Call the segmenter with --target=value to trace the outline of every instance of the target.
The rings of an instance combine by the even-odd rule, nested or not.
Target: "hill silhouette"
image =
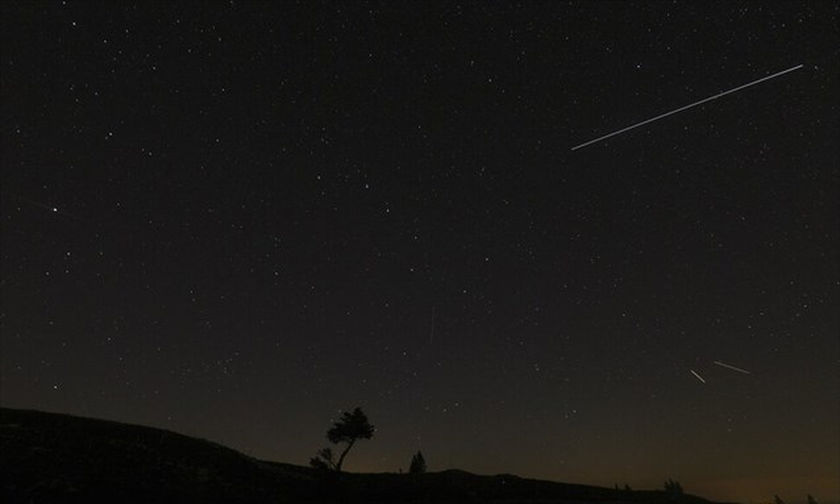
[[[481,476],[458,470],[412,474],[383,473],[379,474],[327,473],[303,466],[258,460],[218,444],[161,429],[38,411],[0,408],[0,501],[5,502],[93,502],[108,501],[129,503],[176,502],[235,503],[336,502],[425,503],[487,502],[512,504],[663,503],[709,504],[707,500],[689,495],[673,496],[660,491],[626,491],[600,487],[527,479],[512,475]]]

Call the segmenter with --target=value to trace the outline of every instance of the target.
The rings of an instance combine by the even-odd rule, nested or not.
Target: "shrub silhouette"
[[[361,409],[357,407],[351,412],[344,412],[339,420],[327,431],[327,438],[332,444],[346,443],[346,447],[342,451],[337,461],[335,461],[332,449],[328,447],[321,449],[316,457],[310,459],[310,465],[316,469],[331,470],[341,472],[345,458],[350,450],[359,439],[372,439],[375,428],[369,422],[367,417]]]
[[[783,500],[777,495],[774,495],[774,504],[785,504]]]
[[[336,470],[336,465],[333,459],[333,454],[331,448],[326,447],[320,450],[317,456],[310,459],[310,466],[316,469],[325,470]]]
[[[418,474],[426,472],[427,466],[424,458],[420,450],[412,458],[410,467],[409,472],[413,474]]]
[[[672,495],[683,495],[683,489],[680,483],[669,478],[664,485],[665,492]]]
[[[807,497],[807,504],[818,504],[816,500],[812,495],[808,494]]]

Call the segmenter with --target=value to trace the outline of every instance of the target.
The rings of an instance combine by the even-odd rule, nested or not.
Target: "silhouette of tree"
[[[632,489],[629,485],[625,483],[624,488],[625,491],[628,492],[632,491]]]
[[[426,472],[427,466],[424,458],[420,450],[412,458],[409,472],[413,474],[418,474]]]
[[[327,431],[327,438],[332,444],[346,443],[346,446],[336,462],[331,448],[324,448],[319,451],[318,456],[310,459],[310,465],[314,468],[341,472],[344,460],[350,450],[359,439],[368,439],[373,438],[374,426],[370,424],[367,417],[361,409],[357,407],[351,412],[344,412],[339,420]]]
[[[807,504],[818,504],[815,498],[810,494],[808,494],[807,497]]]
[[[320,450],[317,456],[310,459],[310,466],[316,469],[325,470],[336,470],[336,465],[333,459],[333,454],[331,448],[326,447]]]
[[[777,504],[785,504],[784,502],[778,495],[774,495],[774,503]]]
[[[683,490],[680,483],[669,478],[665,483],[664,486],[666,492],[672,495],[683,495]]]

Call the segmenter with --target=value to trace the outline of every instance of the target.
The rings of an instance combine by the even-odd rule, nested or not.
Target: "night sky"
[[[658,488],[671,476],[692,494],[752,502],[778,495],[793,503],[811,493],[821,502],[840,502],[840,264],[840,78],[840,9],[834,2],[736,5],[712,2],[463,4],[327,2],[182,4],[0,1],[2,124],[2,311],[0,321],[2,404],[156,426],[216,441],[257,457],[305,465],[326,442],[325,432],[340,411],[361,405],[377,428],[375,438],[358,444],[346,459],[349,471],[398,471],[421,448],[431,470],[460,469],[592,484]],[[573,152],[574,145],[799,64],[803,68]]]

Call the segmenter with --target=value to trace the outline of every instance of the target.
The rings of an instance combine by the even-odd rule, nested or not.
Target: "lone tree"
[[[341,472],[343,463],[346,456],[357,440],[362,439],[368,439],[373,438],[374,426],[370,424],[367,417],[361,409],[357,407],[352,412],[344,412],[339,420],[327,431],[327,438],[332,444],[347,443],[336,462],[331,448],[327,447],[320,450],[317,456],[310,460],[310,465],[315,468]]]
[[[421,451],[418,451],[412,458],[409,473],[416,474],[425,473],[427,468],[426,463]]]

